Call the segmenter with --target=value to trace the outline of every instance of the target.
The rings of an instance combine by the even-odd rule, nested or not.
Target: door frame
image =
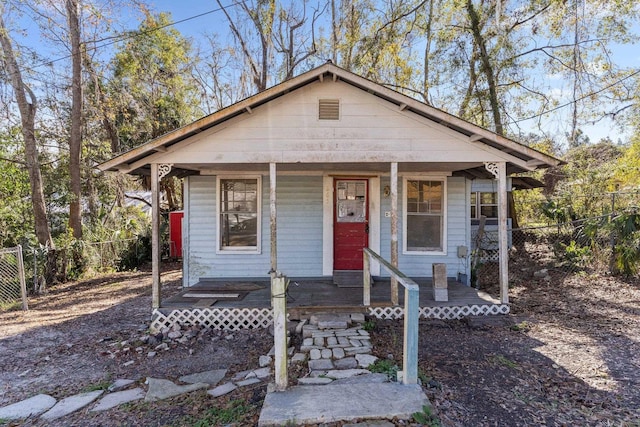
[[[368,180],[369,204],[369,247],[376,253],[380,254],[380,238],[381,210],[380,203],[381,199],[380,184],[380,175],[373,176],[369,173],[361,172],[363,173],[343,174],[333,174],[327,173],[323,174],[323,249],[322,272],[323,276],[331,277],[333,273],[334,252],[333,248],[334,240],[334,205],[335,201],[334,192],[334,179],[339,178]],[[380,266],[376,263],[372,263],[371,270],[372,275],[380,275]]]

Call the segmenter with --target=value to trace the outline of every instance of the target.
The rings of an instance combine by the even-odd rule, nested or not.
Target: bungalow
[[[234,279],[265,278],[277,270],[290,277],[332,281],[350,281],[349,271],[363,275],[363,248],[367,248],[409,277],[427,279],[432,276],[432,264],[444,265],[448,278],[470,277],[469,257],[472,244],[472,221],[487,208],[497,217],[501,296],[500,302],[508,312],[507,215],[507,193],[510,174],[558,165],[561,161],[344,70],[330,62],[149,142],[100,165],[101,170],[151,176],[153,199],[153,307],[160,310],[159,181],[168,174],[184,177],[183,284],[186,289],[198,284],[202,278]],[[483,200],[476,179],[494,189],[495,198]],[[371,275],[385,278],[378,262],[372,262]]]

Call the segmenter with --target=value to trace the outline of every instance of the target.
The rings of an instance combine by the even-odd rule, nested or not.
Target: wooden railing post
[[[401,284],[405,288],[404,301],[404,321],[403,344],[403,384],[417,384],[418,376],[418,355],[419,323],[419,286],[412,280],[406,276],[390,263],[368,248],[364,248],[364,268],[363,277],[365,290],[364,293],[364,300],[370,304],[370,289],[367,289],[370,282],[370,275],[369,270],[371,261],[374,260],[390,273],[391,277]]]
[[[405,286],[404,330],[403,349],[403,384],[417,384],[418,374],[418,337],[419,315],[419,288],[415,285],[411,286]]]
[[[287,366],[287,327],[286,322],[287,318],[286,313],[286,277],[278,273],[273,273],[271,280],[271,291],[273,314],[274,329],[275,371],[275,383],[277,391],[284,391],[287,387],[288,383]]]
[[[392,266],[397,269],[399,256],[398,249],[398,162],[391,162],[390,181],[391,205],[391,242],[390,253]],[[398,306],[398,282],[396,277],[392,274],[391,279],[391,301],[394,306]]]
[[[371,279],[370,264],[371,258],[366,247],[363,252],[363,305],[368,308],[371,304]]]

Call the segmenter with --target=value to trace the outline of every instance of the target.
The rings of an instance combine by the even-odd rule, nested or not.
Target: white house
[[[159,307],[158,183],[165,175],[174,174],[185,177],[183,235],[184,287],[192,286],[204,277],[233,278],[267,277],[270,271],[280,270],[290,277],[319,278],[338,277],[341,272],[363,270],[363,247],[368,247],[410,277],[430,277],[432,263],[445,263],[447,276],[469,275],[468,255],[471,244],[472,188],[476,179],[491,179],[497,197],[492,209],[496,214],[499,239],[502,302],[507,304],[507,187],[510,174],[561,164],[556,159],[356,75],[329,63],[321,66],[142,145],[99,166],[102,170],[151,175],[154,206],[154,307]],[[385,275],[375,264],[372,275]]]

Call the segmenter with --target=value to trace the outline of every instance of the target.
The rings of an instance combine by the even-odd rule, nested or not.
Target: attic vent
[[[338,99],[319,99],[319,120],[339,120],[340,107]]]

